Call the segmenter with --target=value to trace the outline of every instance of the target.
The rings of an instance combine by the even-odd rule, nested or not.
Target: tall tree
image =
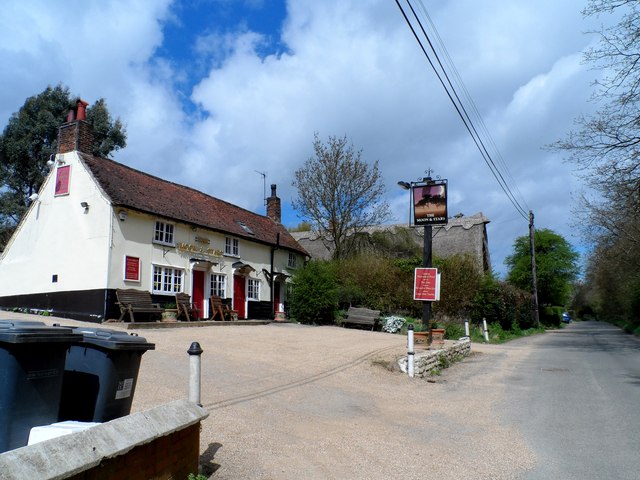
[[[49,86],[39,94],[28,98],[18,112],[13,113],[0,137],[0,250],[2,250],[13,230],[26,210],[28,197],[39,190],[48,171],[47,162],[52,154],[56,153],[58,128],[65,121],[69,108],[75,106],[77,97],[72,97],[67,86],[59,85],[55,87]],[[94,130],[93,154],[101,156],[109,156],[113,151],[126,146],[126,131],[119,119],[113,120],[109,113],[104,99],[100,99],[87,109],[87,121],[93,124]]]
[[[336,259],[345,258],[352,252],[354,240],[365,227],[382,223],[390,218],[390,210],[388,204],[382,199],[385,189],[377,161],[371,166],[361,159],[362,152],[354,149],[353,145],[348,143],[346,137],[329,136],[327,143],[323,143],[316,132],[313,144],[315,156],[308,159],[303,166],[295,172],[295,178],[292,185],[297,188],[297,195],[292,204],[303,218],[308,219],[316,232]]]
[[[540,229],[535,232],[535,250],[538,296],[540,304],[565,306],[570,300],[572,285],[578,276],[579,270],[579,255],[567,241],[561,236],[548,229]],[[531,264],[529,235],[517,237],[514,243],[514,252],[504,260],[509,269],[506,281],[524,290],[529,290],[531,283]]]
[[[578,129],[569,133],[565,139],[556,143],[556,147],[567,151],[570,159],[578,168],[587,184],[597,193],[597,198],[583,198],[583,209],[579,214],[590,238],[596,241],[602,236],[623,236],[640,247],[640,67],[640,3],[634,0],[590,0],[583,12],[584,16],[599,16],[607,14],[618,14],[620,19],[618,23],[599,30],[600,42],[585,53],[585,62],[603,73],[601,79],[595,82],[594,98],[601,106],[594,115],[579,117],[577,121]]]

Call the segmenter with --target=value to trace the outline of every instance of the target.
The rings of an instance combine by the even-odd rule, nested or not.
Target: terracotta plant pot
[[[431,329],[431,344],[434,345],[444,345],[444,338],[446,331],[445,329]]]
[[[414,335],[414,343],[417,344],[424,344],[424,345],[428,344],[428,336],[429,338],[428,332],[414,332],[413,337]]]

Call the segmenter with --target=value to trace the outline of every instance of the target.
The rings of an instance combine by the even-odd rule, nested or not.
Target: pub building
[[[0,257],[0,309],[17,308],[46,311],[55,316],[95,322],[120,318],[115,289],[136,289],[150,292],[154,302],[164,305],[175,302],[175,293],[188,293],[204,319],[210,316],[209,297],[216,294],[235,311],[240,319],[268,319],[283,315],[287,301],[287,283],[295,269],[301,267],[309,255],[281,224],[281,208],[275,185],[271,185],[271,195],[267,200],[267,216],[260,215],[188,187],[167,181],[131,168],[109,159],[91,155],[92,127],[86,120],[86,103],[80,101],[59,130],[57,154],[50,159],[51,169],[37,195],[33,195],[28,209]]]

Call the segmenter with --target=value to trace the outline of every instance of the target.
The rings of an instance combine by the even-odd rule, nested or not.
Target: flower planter
[[[420,344],[427,345],[429,337],[428,332],[414,332],[413,336],[414,338],[414,344]]]
[[[444,338],[446,330],[444,329],[431,329],[431,344],[434,345],[444,345]]]
[[[177,322],[177,311],[166,311],[161,314],[162,320],[162,322]]]

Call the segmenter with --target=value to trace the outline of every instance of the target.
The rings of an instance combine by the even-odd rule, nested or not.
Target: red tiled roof
[[[110,160],[77,152],[103,190],[107,194],[113,205],[124,207],[224,233],[274,246],[277,242],[277,235],[280,234],[279,246],[307,255],[308,254],[281,224],[276,223],[268,217],[260,215],[188,187],[169,182]],[[250,235],[238,222],[244,223],[255,235]]]

